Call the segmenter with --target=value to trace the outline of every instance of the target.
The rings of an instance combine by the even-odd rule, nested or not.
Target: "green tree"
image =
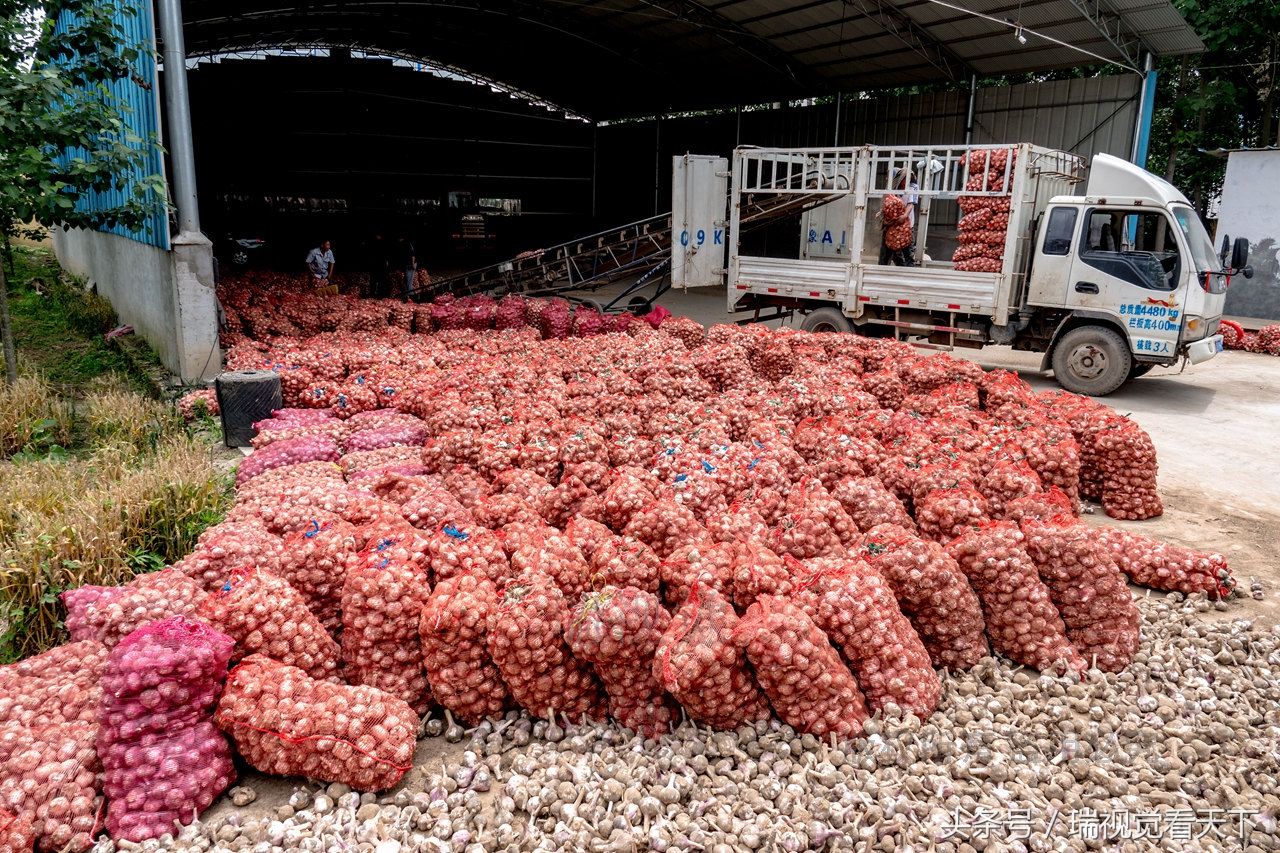
[[[149,141],[128,133],[123,117],[127,108],[111,93],[111,83],[132,78],[138,50],[126,44],[120,20],[138,10],[113,0],[0,0],[0,231],[6,236],[22,232],[25,223],[37,222],[45,226],[101,228],[119,225],[137,229],[164,199],[163,179],[157,174],[136,178],[146,167]],[[16,364],[9,316],[5,272],[0,264],[0,329],[8,383],[16,380]],[[115,189],[130,189],[130,196],[120,205],[79,205],[86,196]]]

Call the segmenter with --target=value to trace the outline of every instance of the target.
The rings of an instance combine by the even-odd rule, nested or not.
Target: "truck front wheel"
[[[1113,330],[1102,326],[1089,325],[1073,329],[1064,334],[1055,347],[1052,356],[1052,365],[1056,381],[1068,391],[1089,396],[1105,396],[1115,391],[1129,378],[1132,360],[1127,343],[1122,336]]]
[[[848,332],[853,330],[852,324],[848,319],[839,309],[829,307],[817,309],[811,312],[805,317],[801,327],[803,331],[828,333],[837,332]]]

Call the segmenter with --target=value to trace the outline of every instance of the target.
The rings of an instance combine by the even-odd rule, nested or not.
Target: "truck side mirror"
[[[1244,269],[1248,261],[1249,249],[1249,244],[1246,238],[1241,237],[1236,239],[1232,245],[1231,260],[1230,267],[1236,270],[1240,270]]]

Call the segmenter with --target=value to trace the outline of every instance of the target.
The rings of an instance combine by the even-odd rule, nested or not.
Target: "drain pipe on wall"
[[[972,73],[970,80],[968,104],[965,131],[965,146],[972,144],[972,140],[975,110],[977,86],[977,75]]]

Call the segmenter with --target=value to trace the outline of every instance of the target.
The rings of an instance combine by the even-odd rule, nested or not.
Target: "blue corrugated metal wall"
[[[163,158],[158,142],[160,137],[156,87],[157,75],[155,54],[156,49],[150,0],[120,0],[120,5],[132,9],[134,14],[118,11],[115,18],[127,44],[137,49],[138,55],[133,65],[135,79],[120,79],[108,86],[123,109],[123,120],[128,133],[138,140],[134,145],[146,150],[146,156],[140,168],[132,175],[127,177],[122,188],[106,193],[91,193],[80,200],[79,209],[92,210],[122,204],[130,198],[136,181],[144,176],[163,173]],[[167,208],[158,203],[155,210],[139,230],[115,227],[104,230],[166,250],[170,248],[170,239]],[[74,24],[74,18],[65,10],[58,19],[57,26],[64,29]],[[64,156],[73,159],[82,153],[72,148]]]

